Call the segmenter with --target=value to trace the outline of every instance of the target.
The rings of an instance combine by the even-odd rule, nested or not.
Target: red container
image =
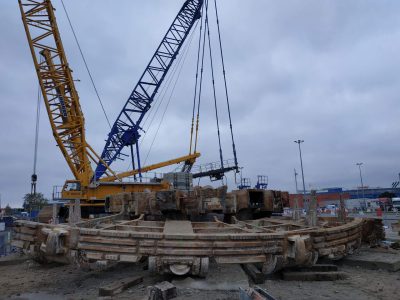
[[[382,209],[380,207],[376,209],[376,214],[378,217],[382,217],[383,213]]]

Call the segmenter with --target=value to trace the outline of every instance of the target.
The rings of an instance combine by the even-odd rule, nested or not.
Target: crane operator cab
[[[81,182],[77,180],[67,180],[64,185],[62,191],[62,195],[64,199],[80,199],[82,196],[81,186]]]

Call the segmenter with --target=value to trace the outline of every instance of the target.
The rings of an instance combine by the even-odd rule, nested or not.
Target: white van
[[[400,210],[400,198],[392,198],[392,204],[393,208],[395,208],[399,210]]]
[[[332,210],[336,210],[337,208],[335,204],[330,204],[326,206],[327,209]]]

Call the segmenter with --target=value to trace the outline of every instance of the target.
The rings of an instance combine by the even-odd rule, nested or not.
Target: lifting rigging
[[[208,54],[212,84],[213,98],[213,102],[216,122],[219,153],[219,162],[207,165],[212,167],[205,170],[199,168],[199,172],[193,174],[193,178],[197,178],[209,176],[211,180],[220,180],[224,177],[225,173],[233,170],[238,173],[239,169],[233,131],[231,114],[227,84],[224,58],[223,54],[222,43],[217,5],[217,1],[214,0],[215,19],[217,25],[219,53],[221,61],[222,71],[229,124],[233,155],[233,165],[229,165],[223,157],[218,106],[217,103],[217,97],[215,81],[213,53],[210,33],[209,8],[209,0],[205,0],[205,4],[203,16],[204,21],[201,25],[197,53],[197,61],[195,81],[195,88],[193,104],[191,129],[190,140],[190,151],[196,152],[198,141],[199,118],[203,84],[203,75],[205,64],[206,47],[208,47]],[[196,126],[194,132],[195,112],[196,110]],[[187,171],[191,171],[192,165],[186,167]],[[204,26],[204,31],[202,32]],[[200,78],[199,76],[200,69]]]

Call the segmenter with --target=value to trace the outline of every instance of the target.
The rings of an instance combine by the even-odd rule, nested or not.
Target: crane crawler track
[[[317,227],[306,226],[304,220],[296,222],[285,219],[272,219],[268,218],[248,221],[239,221],[235,219],[233,225],[216,220],[212,222],[166,221],[144,221],[143,217],[133,220],[122,220],[123,214],[81,222],[77,226],[61,225],[53,225],[19,220],[16,224],[13,245],[24,250],[28,254],[39,260],[81,264],[95,262],[137,262],[147,257],[150,270],[159,273],[173,273],[179,275],[191,274],[206,277],[209,259],[214,259],[219,264],[230,263],[260,263],[264,273],[271,273],[288,266],[306,266],[314,264],[319,256],[337,259],[352,253],[361,246],[363,219],[349,219],[344,223],[339,223],[336,218],[320,218]]]

